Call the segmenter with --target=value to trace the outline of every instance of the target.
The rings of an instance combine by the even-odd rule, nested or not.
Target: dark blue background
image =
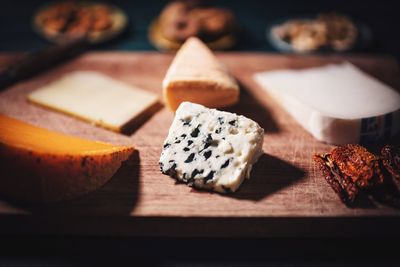
[[[369,26],[373,33],[374,42],[366,49],[354,52],[359,53],[388,54],[400,58],[400,49],[399,10],[396,6],[396,1],[363,1],[347,0],[325,1],[307,0],[299,1],[289,0],[259,1],[255,0],[229,1],[213,1],[216,5],[232,8],[243,30],[240,43],[233,49],[239,51],[275,51],[266,39],[266,27],[275,21],[284,18],[301,15],[314,15],[320,12],[338,11],[348,15],[355,19],[364,23]],[[30,51],[39,49],[48,44],[32,30],[31,25],[32,15],[37,8],[48,1],[31,0],[15,0],[13,1],[2,1],[0,8],[0,51]],[[126,11],[130,20],[129,28],[121,37],[114,41],[94,48],[104,50],[154,50],[147,37],[147,30],[150,23],[168,1],[120,1],[107,1],[114,3]]]

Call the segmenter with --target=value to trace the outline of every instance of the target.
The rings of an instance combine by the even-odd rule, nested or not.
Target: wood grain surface
[[[372,234],[388,234],[398,228],[400,211],[365,198],[352,209],[344,206],[316,169],[311,158],[314,153],[327,152],[333,147],[319,142],[304,130],[270,97],[253,81],[252,74],[258,71],[291,68],[301,68],[348,60],[365,71],[396,88],[400,88],[399,69],[396,61],[390,58],[359,56],[288,56],[256,53],[222,53],[217,55],[229,68],[241,85],[241,95],[239,104],[225,110],[246,116],[256,121],[265,129],[264,154],[254,167],[250,179],[245,181],[237,193],[229,195],[198,191],[183,184],[177,184],[174,179],[160,173],[158,162],[163,143],[174,115],[163,107],[134,132],[124,135],[96,127],[71,117],[36,106],[27,102],[25,97],[28,93],[68,72],[78,70],[94,70],[161,95],[161,82],[172,59],[172,55],[156,53],[97,52],[85,54],[36,77],[19,83],[0,92],[0,112],[33,124],[72,135],[119,144],[133,144],[139,151],[123,165],[108,184],[97,191],[75,200],[45,205],[33,205],[0,198],[0,233],[122,235],[213,236],[319,236],[363,234],[366,230],[375,229]],[[0,65],[4,65],[18,55],[0,54]]]

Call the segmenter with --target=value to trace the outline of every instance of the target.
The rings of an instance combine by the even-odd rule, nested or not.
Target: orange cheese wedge
[[[57,201],[76,197],[99,188],[109,180],[119,168],[122,162],[128,159],[135,148],[128,146],[117,146],[102,142],[87,140],[55,132],[31,125],[21,121],[0,115],[0,195],[26,201],[39,202]]]

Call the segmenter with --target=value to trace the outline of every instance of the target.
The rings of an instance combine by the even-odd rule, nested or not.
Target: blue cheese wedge
[[[222,193],[235,192],[239,187],[245,178],[249,178],[251,169],[262,153],[264,130],[255,122],[245,117],[232,113],[207,108],[201,105],[188,102],[183,102],[176,111],[175,117],[164,144],[159,163],[162,172],[178,180],[196,188],[211,190]]]

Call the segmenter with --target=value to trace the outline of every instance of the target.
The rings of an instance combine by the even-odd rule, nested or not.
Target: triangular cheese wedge
[[[239,97],[239,87],[233,78],[228,72],[225,66],[220,63],[208,47],[196,37],[190,37],[183,45],[177,53],[163,81],[163,91],[164,99],[168,107],[175,112],[181,102],[187,101],[201,104],[208,107],[214,108],[228,106],[237,102]]]

